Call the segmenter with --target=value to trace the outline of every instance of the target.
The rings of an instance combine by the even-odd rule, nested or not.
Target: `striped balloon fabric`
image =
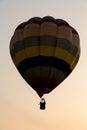
[[[80,53],[80,43],[79,36],[76,30],[70,26],[67,22],[61,19],[54,19],[53,17],[47,16],[42,18],[38,17],[35,17],[28,20],[28,21],[21,24],[17,27],[11,40],[10,45],[10,51],[12,59],[15,65],[22,76],[27,82],[38,94],[41,97],[45,94],[50,92],[62,82],[72,71],[76,65],[79,59]]]

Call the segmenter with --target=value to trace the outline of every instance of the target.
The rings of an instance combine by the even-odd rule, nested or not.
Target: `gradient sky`
[[[0,130],[87,130],[87,0],[13,0],[0,0],[0,56],[1,58],[0,63],[0,94]],[[21,23],[25,21],[34,16],[38,16],[42,17],[48,15],[58,18],[64,19],[77,30],[80,36],[81,52],[81,54],[80,59],[78,64],[70,76],[61,84],[53,91],[49,94],[44,96],[47,102],[45,111],[41,111],[38,104],[40,100],[38,96],[34,90],[28,86],[28,85],[22,78],[17,71],[11,59],[9,51],[9,46],[10,40],[16,27]]]

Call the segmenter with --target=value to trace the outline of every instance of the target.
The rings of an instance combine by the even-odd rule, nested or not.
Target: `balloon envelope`
[[[17,27],[11,40],[10,45],[10,53],[13,61],[19,72],[26,81],[38,94],[41,97],[45,94],[50,92],[60,84],[72,71],[76,65],[79,59],[80,53],[80,43],[79,36],[76,30],[70,26],[67,22],[61,19],[54,19],[53,17],[47,16],[42,18],[38,17],[35,17],[28,20],[28,21],[21,24]]]

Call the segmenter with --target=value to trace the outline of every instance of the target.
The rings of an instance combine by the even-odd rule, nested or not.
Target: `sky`
[[[52,129],[59,130],[87,130],[87,12],[87,1],[85,0],[42,0],[44,1],[38,0],[14,0],[16,1],[8,0],[0,0],[0,76],[0,130],[54,130]],[[46,110],[42,111],[39,109],[39,105],[40,100],[38,96],[34,90],[25,82],[17,71],[11,59],[9,51],[9,47],[10,41],[16,27],[21,23],[25,21],[26,21],[32,17],[37,16],[42,17],[48,15],[52,16],[55,18],[60,18],[65,20],[77,30],[79,34],[80,38],[81,53],[79,61],[76,67],[67,79],[62,83],[53,91],[47,95],[44,95],[44,96],[46,100]]]

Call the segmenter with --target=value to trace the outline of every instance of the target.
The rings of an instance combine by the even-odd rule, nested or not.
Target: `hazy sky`
[[[0,0],[0,56],[1,58],[0,63],[0,94],[0,130],[56,130],[87,130],[87,0]],[[62,84],[49,94],[44,96],[47,102],[45,111],[41,111],[38,104],[40,100],[35,91],[31,89],[28,85],[22,78],[17,71],[11,59],[9,51],[9,46],[10,40],[16,27],[21,23],[25,21],[34,16],[38,16],[42,17],[48,15],[58,18],[64,19],[77,30],[80,36],[81,52],[81,54],[80,59],[78,64],[72,73]]]

